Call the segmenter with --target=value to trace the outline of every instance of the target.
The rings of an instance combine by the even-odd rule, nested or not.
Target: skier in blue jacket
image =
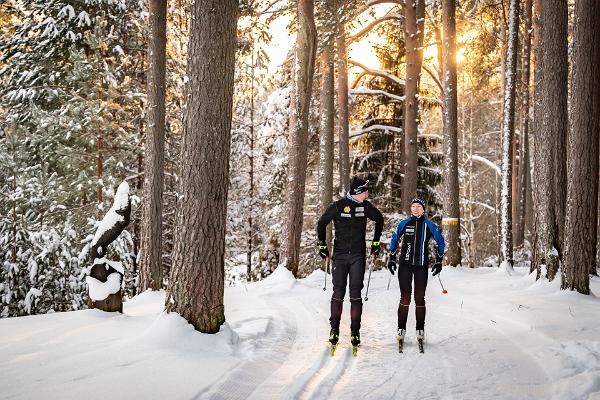
[[[388,263],[388,268],[393,275],[397,268],[401,294],[398,312],[398,340],[400,344],[400,352],[406,331],[406,324],[411,300],[412,284],[414,278],[414,291],[417,338],[421,345],[424,338],[424,329],[426,309],[425,304],[425,294],[428,278],[428,242],[433,236],[437,245],[436,260],[432,268],[433,277],[442,271],[442,261],[445,248],[445,241],[440,231],[435,224],[424,216],[425,201],[418,197],[412,200],[411,209],[412,216],[401,220],[392,236],[390,244],[390,255]],[[403,238],[401,247],[398,243]]]

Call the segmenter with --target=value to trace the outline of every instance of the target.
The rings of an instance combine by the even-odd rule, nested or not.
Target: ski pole
[[[370,282],[371,276],[373,259],[373,255],[371,254],[369,265],[369,271],[368,282],[365,297],[365,301],[368,301],[368,294]]]
[[[389,290],[391,279],[392,274],[390,272],[389,280],[388,278],[387,290],[389,291]]]
[[[440,274],[438,274],[438,279],[442,289],[442,293],[445,294],[447,294],[448,293],[446,289],[444,287],[441,280]]]
[[[329,257],[328,257],[324,260],[325,262],[325,269],[324,280],[324,284],[323,291],[326,291],[327,275],[328,271]]]

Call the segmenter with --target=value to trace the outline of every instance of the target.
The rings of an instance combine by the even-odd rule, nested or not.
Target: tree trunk
[[[560,153],[562,138],[567,131],[567,38],[567,5],[565,0],[535,0],[535,33],[536,37],[534,54],[535,64],[534,128],[535,186],[534,200],[536,207],[535,236],[536,240],[532,265],[538,272],[538,279],[541,275],[541,266],[545,265],[548,280],[553,280],[558,271],[561,251],[560,235],[563,228],[556,223],[561,219],[557,206],[563,188],[558,188],[557,182],[563,182],[561,177],[566,152]],[[564,202],[558,207],[564,210]]]
[[[529,159],[529,99],[530,67],[531,39],[532,13],[532,0],[525,0],[524,9],[524,30],[522,56],[521,93],[522,91],[521,112],[521,121],[519,151],[518,186],[517,197],[513,199],[513,203],[516,204],[516,217],[513,215],[515,237],[513,238],[515,247],[523,245],[524,241],[525,223],[526,219],[527,199],[528,181],[527,174],[530,168]]]
[[[335,88],[334,77],[333,42],[325,43],[321,57],[321,74],[322,84],[320,100],[321,109],[319,167],[319,209],[318,214],[322,214],[328,206],[333,201],[333,168],[334,146],[334,114],[335,110],[334,97],[334,92]],[[328,227],[327,243],[331,242],[331,223]]]
[[[446,216],[442,221],[448,247],[446,258],[446,264],[453,266],[461,265],[460,220],[460,213],[458,167],[458,148],[457,107],[457,75],[456,52],[456,26],[455,15],[456,9],[455,0],[444,0],[442,4],[443,37],[444,47],[443,57],[444,63],[444,87],[445,91],[444,100],[444,163],[445,202],[444,206]]]
[[[287,210],[285,225],[284,264],[296,277],[298,273],[301,236],[303,217],[305,186],[307,162],[308,130],[308,117],[312,87],[316,52],[316,29],[314,19],[314,0],[299,0],[298,5],[298,29],[296,46],[295,75],[295,85],[296,107],[292,112],[296,114],[296,124],[290,127],[289,144],[288,184],[286,195],[285,209]]]
[[[142,233],[140,259],[140,292],[148,289],[159,290],[162,286],[162,224],[164,169],[165,116],[165,81],[166,59],[166,22],[167,0],[149,0],[149,39],[148,48],[149,58],[148,62],[147,127],[145,164],[144,168]]]
[[[339,166],[339,193],[345,193],[349,190],[350,174],[349,145],[349,121],[348,98],[348,76],[347,53],[345,26],[343,22],[339,22],[336,40],[337,46],[337,66],[338,70],[337,74],[338,78],[337,90],[338,110],[338,118]]]
[[[423,58],[423,24],[425,4],[424,0],[416,0],[411,4],[404,5],[405,24],[406,68],[406,76],[404,110],[404,171],[402,201],[401,207],[405,214],[410,215],[411,199],[417,195],[418,136],[419,108],[418,103],[419,82]]]
[[[512,270],[513,264],[512,215],[512,177],[513,171],[512,166],[515,111],[516,73],[518,50],[519,5],[517,0],[510,0],[508,37],[505,70],[504,98],[502,132],[502,171],[501,194],[501,265],[508,270]]]
[[[187,74],[186,103],[183,124],[181,180],[179,189],[180,199],[177,212],[177,228],[174,246],[173,265],[165,304],[168,312],[177,312],[201,332],[216,333],[225,319],[223,303],[224,287],[224,254],[231,128],[238,2],[234,0],[206,0],[194,2],[191,7],[192,19],[190,31]]]
[[[596,0],[577,0],[575,4],[575,18],[573,40],[577,45],[573,47],[573,59],[568,160],[568,197],[566,211],[564,264],[562,272],[562,289],[576,290],[580,293],[589,294],[589,272],[595,266],[596,248],[596,241],[589,238],[596,238],[597,234],[599,139],[600,135],[600,85],[598,81],[600,74],[600,35],[598,30],[600,21],[600,3]]]

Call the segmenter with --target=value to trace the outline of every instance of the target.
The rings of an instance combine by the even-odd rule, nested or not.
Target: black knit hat
[[[368,191],[368,185],[369,181],[368,180],[364,180],[356,176],[352,178],[350,185],[350,193],[351,195],[355,195]]]
[[[425,208],[426,204],[425,200],[419,197],[416,197],[412,200],[411,205],[415,203],[421,204],[420,205],[424,208]]]

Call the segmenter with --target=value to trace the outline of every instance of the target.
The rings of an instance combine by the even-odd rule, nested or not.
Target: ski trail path
[[[430,280],[427,295],[427,316],[425,354],[419,354],[414,331],[414,302],[410,310],[404,353],[399,355],[395,337],[399,289],[395,277],[387,292],[387,273],[373,273],[368,301],[363,304],[362,342],[357,358],[353,357],[349,340],[349,302],[345,301],[339,346],[332,358],[327,345],[330,291],[322,292],[323,274],[315,274],[294,284],[293,288],[275,296],[268,292],[264,293],[276,315],[252,358],[244,362],[198,398],[225,399],[396,399],[400,398],[439,399],[463,399],[475,393],[482,393],[486,399],[556,399],[546,369],[527,348],[531,343],[548,344],[550,340],[507,317],[490,315],[481,301],[481,294],[461,290],[460,298],[440,294],[435,280]]]

